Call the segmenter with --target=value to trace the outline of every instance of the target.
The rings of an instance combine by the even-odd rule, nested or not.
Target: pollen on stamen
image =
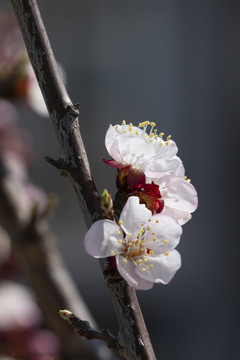
[[[143,123],[139,123],[138,126],[139,128],[143,127]]]
[[[171,135],[167,136],[167,140],[168,142],[171,138]]]
[[[140,270],[144,272],[145,271],[147,270],[143,267],[141,267]]]
[[[122,240],[120,239],[119,238],[118,243],[122,243]]]
[[[156,125],[156,123],[152,122],[149,124],[153,127],[157,126]]]
[[[126,133],[126,130],[124,130],[123,129],[122,134]]]
[[[165,145],[168,146],[169,145],[169,141],[166,141]]]
[[[123,261],[126,265],[128,263],[127,259],[124,259]]]
[[[165,252],[165,256],[168,256],[169,254],[169,252]]]
[[[148,226],[148,227],[145,229],[149,231],[150,230],[152,229]]]
[[[122,231],[118,230],[116,231],[117,235],[120,235],[122,233],[120,232]]]
[[[152,133],[148,135],[150,136],[148,137],[153,138],[154,136],[154,134]]]
[[[132,237],[132,234],[130,233],[126,234],[130,237]]]
[[[140,259],[136,261],[137,265],[140,265],[142,262],[142,260]]]
[[[164,244],[168,244],[170,242],[168,240],[164,240]]]
[[[120,220],[119,219],[118,223],[120,226],[124,223]]]
[[[184,176],[184,179],[187,180],[187,176]]]
[[[190,183],[191,181],[191,179],[186,179],[188,180],[186,181]]]
[[[122,122],[122,125],[126,125],[126,121],[124,119]]]
[[[152,241],[155,242],[157,238],[155,237],[153,237]]]
[[[158,129],[154,129],[154,133],[156,134],[157,130]]]
[[[162,137],[164,134],[164,132],[160,132],[162,133],[159,133],[159,137]]]
[[[144,258],[143,260],[144,262],[148,262],[150,260],[148,258]]]
[[[155,235],[154,231],[152,234],[153,235]]]
[[[116,125],[115,128],[116,131],[118,129],[118,125]]]
[[[154,253],[151,249],[149,252],[150,255],[153,255]]]
[[[138,137],[139,133],[136,129],[135,135],[137,135]]]
[[[148,219],[149,222],[151,222],[151,219]]]
[[[147,266],[149,269],[153,267],[153,266],[154,265],[150,264]]]
[[[161,143],[160,142],[159,147],[162,147],[163,144]]]
[[[159,223],[159,220],[156,220],[156,223]]]
[[[116,255],[116,253],[112,250],[109,252],[113,255]]]

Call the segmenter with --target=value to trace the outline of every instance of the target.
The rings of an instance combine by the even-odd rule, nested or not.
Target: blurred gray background
[[[104,143],[105,133],[110,123],[114,124],[125,120],[135,124],[147,120],[156,122],[158,130],[171,135],[176,142],[188,176],[198,191],[199,207],[191,221],[184,226],[184,232],[178,249],[182,256],[182,267],[168,286],[155,285],[152,291],[139,291],[138,296],[157,357],[166,360],[238,359],[240,354],[239,343],[239,237],[237,227],[239,215],[239,177],[240,53],[240,1],[224,0],[117,0],[39,0],[39,5],[55,55],[66,71],[69,94],[72,100],[80,103],[80,126],[95,181],[100,192],[105,188],[115,194],[115,170],[102,163],[102,157],[108,158]],[[86,229],[74,194],[69,184],[42,158],[47,155],[56,158],[60,152],[50,119],[41,118],[25,109],[21,108],[22,123],[33,135],[35,150],[35,164],[32,174],[35,182],[50,192],[56,192],[60,198],[60,204],[51,222],[58,239],[63,256],[81,292],[101,327],[109,327],[115,334],[117,330],[114,312],[104,285],[98,262],[86,254],[82,244]],[[8,4],[4,1],[0,6],[6,8]]]

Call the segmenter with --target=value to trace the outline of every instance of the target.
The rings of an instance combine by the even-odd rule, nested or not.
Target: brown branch
[[[61,153],[59,160],[55,161],[51,160],[70,181],[77,195],[88,228],[95,221],[101,217],[101,210],[98,193],[91,175],[88,161],[80,132],[78,121],[78,107],[71,102],[59,74],[54,56],[35,0],[11,0],[13,8],[19,23],[27,49],[29,57],[38,80],[51,117],[55,127],[57,137],[60,145]],[[126,350],[124,356],[127,359],[143,359],[154,360],[155,356],[152,347],[136,296],[135,292],[120,276],[117,271],[113,273],[107,269],[106,261],[101,262],[104,272],[107,286],[114,305],[118,320],[120,329],[120,336],[119,340],[121,344]]]
[[[117,338],[112,335],[108,329],[104,329],[100,331],[99,330],[93,329],[88,321],[84,321],[71,312],[67,310],[59,310],[59,315],[73,327],[77,335],[85,338],[91,340],[95,339],[100,340],[105,342],[109,348],[113,349],[120,353],[124,350],[123,349],[119,342]]]

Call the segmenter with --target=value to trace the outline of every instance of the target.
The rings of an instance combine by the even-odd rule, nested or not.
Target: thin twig
[[[37,78],[51,117],[55,127],[57,137],[59,141],[61,152],[59,160],[55,161],[55,166],[60,169],[61,173],[65,174],[71,182],[79,201],[88,228],[95,221],[101,217],[101,210],[98,193],[91,175],[88,161],[80,132],[78,121],[78,107],[73,104],[69,98],[58,71],[56,63],[44,26],[37,4],[35,0],[11,0],[13,8],[19,23],[27,49],[29,57]],[[121,346],[125,347],[125,352],[124,357],[127,359],[141,359],[152,360],[156,359],[134,290],[121,278],[117,271],[109,271],[106,267],[106,262],[102,262],[107,286],[114,305],[118,320],[120,329],[120,335],[119,339]]]
[[[89,322],[81,320],[81,319],[71,312],[67,310],[59,310],[59,315],[73,327],[76,334],[87,339],[91,340],[95,339],[100,340],[105,342],[109,348],[116,350],[121,353],[122,349],[123,350],[117,338],[111,334],[109,330],[108,329],[104,329],[100,331],[95,329],[91,327]]]

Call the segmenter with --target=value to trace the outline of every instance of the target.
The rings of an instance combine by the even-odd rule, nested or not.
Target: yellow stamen
[[[124,119],[122,122],[122,125],[126,125],[126,121]]]
[[[118,230],[115,232],[119,235],[122,233],[120,232],[122,231]]]
[[[165,256],[168,256],[169,254],[169,252],[167,252],[166,251]]]
[[[161,132],[159,135],[159,137],[162,137],[164,134],[164,132]]]
[[[118,223],[120,226],[124,223],[120,220],[119,219]]]
[[[150,263],[148,266],[149,269],[153,267],[152,263],[151,265]]]
[[[153,237],[152,241],[155,242],[157,238],[155,237]]]
[[[171,138],[171,135],[170,134],[167,138],[168,142]]]
[[[116,255],[116,253],[112,250],[109,252],[113,255]]]
[[[164,244],[168,244],[169,241],[168,240],[164,240]]]

